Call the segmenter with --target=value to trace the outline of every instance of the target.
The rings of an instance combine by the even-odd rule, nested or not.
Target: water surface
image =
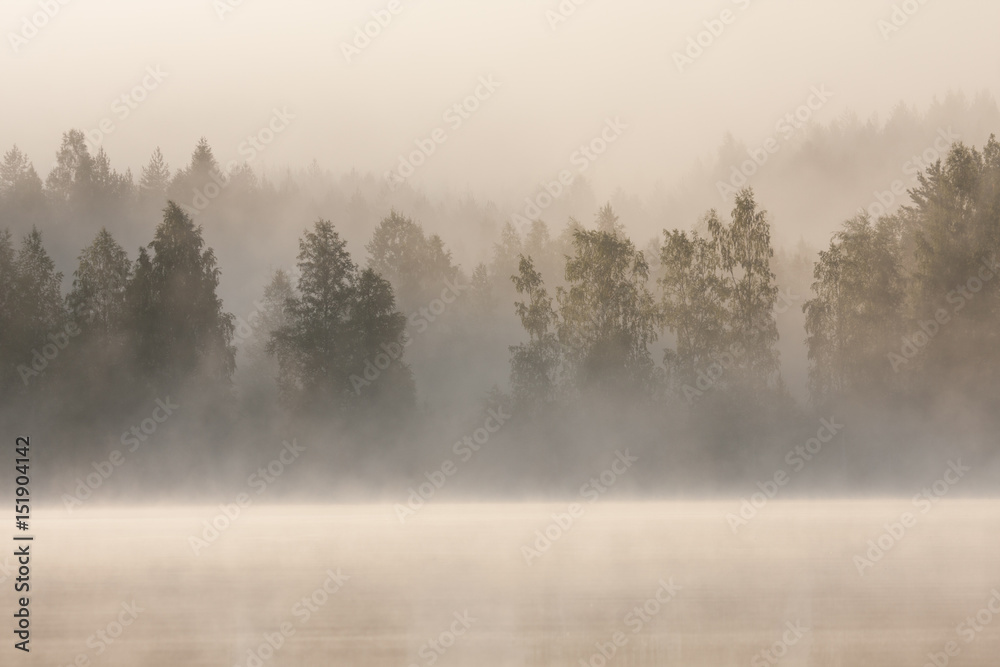
[[[739,511],[739,502],[587,503],[568,529],[554,527],[569,504],[428,504],[402,525],[391,505],[255,506],[246,507],[215,540],[192,546],[192,536],[204,537],[205,523],[220,515],[219,507],[92,508],[37,513],[33,547],[32,650],[25,664],[175,667],[191,665],[356,666],[493,665],[715,665],[922,666],[953,641],[958,651],[949,664],[995,667],[1000,650],[1000,614],[982,613],[1000,586],[1000,502],[947,500],[922,513],[907,498],[863,501],[771,501],[735,535],[725,515]],[[879,537],[892,547],[869,567],[857,561]],[[906,511],[916,518],[899,539],[882,535]],[[8,578],[2,608],[14,609]],[[989,623],[962,626],[978,613]],[[556,536],[546,548],[536,530]],[[1000,592],[992,605],[1000,611]]]

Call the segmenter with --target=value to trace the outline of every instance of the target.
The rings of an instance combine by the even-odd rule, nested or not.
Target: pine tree
[[[218,163],[210,146],[206,138],[201,136],[192,155],[190,163],[187,169],[187,175],[196,181],[203,181],[208,179],[214,171],[218,170]]]
[[[249,412],[258,416],[269,412],[279,400],[278,381],[280,369],[276,357],[285,356],[285,350],[275,354],[268,354],[268,347],[275,333],[290,325],[289,303],[295,298],[295,292],[291,279],[286,271],[278,268],[265,288],[262,299],[255,301],[255,308],[246,322],[237,325],[237,336],[242,325],[251,329],[238,359],[236,378],[237,384],[241,387],[243,402]]]
[[[139,184],[140,193],[144,199],[153,201],[162,200],[165,196],[170,183],[171,176],[169,168],[159,147],[154,150],[148,164],[143,168]]]
[[[403,348],[407,319],[404,314],[396,310],[395,299],[391,284],[370,267],[362,270],[357,279],[347,334],[351,342],[352,354],[349,368],[367,370],[369,363],[381,372],[376,380],[360,384],[357,371],[351,372],[355,395],[354,403],[362,403],[369,407],[389,407],[395,410],[408,410],[413,407],[415,389],[410,369],[402,360]],[[381,367],[388,361],[388,368]]]
[[[111,207],[120,204],[129,202],[133,195],[134,185],[130,169],[124,174],[119,173],[111,167],[110,159],[102,146],[93,159],[93,164],[91,184],[92,188],[89,194],[92,203],[97,206],[100,211],[106,214],[111,213]]]
[[[232,345],[234,317],[223,311],[221,299],[217,295],[220,274],[213,249],[205,247],[201,228],[194,225],[190,217],[173,202],[168,202],[149,248],[152,256],[141,253],[136,267],[130,292],[129,312],[136,335],[138,365],[150,374],[152,381],[169,385],[178,383],[193,377],[227,382],[234,369],[234,349]]]
[[[279,384],[285,401],[296,410],[324,412],[343,417],[352,409],[388,404],[398,407],[412,404],[413,388],[409,370],[402,361],[406,317],[396,311],[391,285],[372,269],[360,271],[346,250],[346,245],[329,221],[320,220],[301,238],[298,259],[299,277],[296,296],[288,300],[288,323],[274,332],[267,350],[276,355],[279,365]]]
[[[65,314],[62,304],[61,287],[62,273],[55,271],[55,264],[44,249],[41,233],[37,229],[33,229],[24,239],[15,261],[16,318],[32,337],[41,338],[62,324]]]
[[[614,235],[624,235],[624,227],[619,221],[619,217],[615,213],[609,201],[599,211],[596,218],[597,230]]]
[[[346,245],[329,221],[319,220],[311,231],[307,231],[299,244],[298,266],[300,273],[297,288],[298,296],[288,302],[290,324],[276,331],[269,347],[277,356],[280,368],[279,384],[285,400],[297,410],[327,405],[341,411],[349,399],[351,389],[348,370],[352,357],[346,331],[357,273],[357,268],[346,249]]]
[[[16,317],[17,303],[16,279],[17,275],[15,252],[10,231],[4,228],[0,233],[0,396],[17,387],[18,380],[16,366],[25,361],[19,357],[21,353],[16,327],[17,323]]]
[[[206,138],[202,136],[196,146],[187,167],[175,175],[171,182],[167,192],[168,196],[171,200],[194,204],[199,194],[204,195],[203,191],[208,184],[217,180],[223,182],[226,177],[222,172],[211,148]]]
[[[50,354],[42,358],[38,356],[51,341],[48,337],[52,335],[59,337],[65,333],[66,315],[61,294],[62,274],[55,271],[55,265],[43,247],[41,233],[35,228],[25,237],[11,264],[9,241],[0,245],[0,268],[12,278],[5,297],[5,311],[10,328],[5,334],[6,369],[15,368],[21,382],[26,386],[48,367],[46,360],[54,361]]]
[[[15,146],[5,153],[3,162],[0,166],[0,199],[5,207],[20,205],[24,200],[38,197],[42,192],[42,183],[28,157]]]
[[[28,157],[15,146],[5,154],[0,169],[0,224],[32,222],[39,221],[44,203],[43,185]]]

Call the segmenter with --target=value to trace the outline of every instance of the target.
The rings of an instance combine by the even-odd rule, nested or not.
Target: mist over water
[[[565,504],[439,504],[401,528],[388,505],[287,505],[247,509],[211,546],[194,556],[186,539],[215,508],[166,506],[64,515],[46,512],[38,538],[49,546],[38,560],[47,580],[37,595],[39,649],[27,664],[69,664],[78,653],[107,665],[253,665],[252,653],[275,665],[349,664],[375,665],[442,664],[522,665],[576,665],[613,651],[609,664],[640,665],[790,664],[794,665],[921,664],[951,642],[960,648],[955,663],[988,666],[997,652],[996,622],[980,624],[1000,602],[993,565],[1000,556],[993,538],[1000,521],[994,502],[946,501],[936,506],[860,576],[854,563],[903,511],[915,510],[905,498],[846,502],[772,502],[737,536],[725,524],[733,502],[605,503],[594,505],[528,566],[520,550],[534,545]],[[95,633],[116,621],[124,604],[142,610],[111,644]]]
[[[1000,420],[1000,109],[996,97],[1000,4],[985,2],[722,0],[712,4],[544,0],[536,2],[183,0],[155,5],[113,0],[10,0],[0,10],[0,86],[6,93],[0,136],[0,441],[0,495],[16,500],[0,525],[0,613],[7,617],[0,665],[228,665],[242,667],[330,665],[708,665],[995,665],[998,646]]]

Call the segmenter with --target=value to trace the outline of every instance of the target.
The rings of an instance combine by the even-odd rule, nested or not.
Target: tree
[[[193,204],[206,186],[214,180],[222,180],[220,167],[206,138],[201,136],[193,152],[188,166],[183,170],[178,172],[172,180],[168,189],[168,195],[171,199]]]
[[[551,241],[549,231],[547,226],[542,220],[534,220],[531,223],[524,245],[524,249],[528,256],[541,259],[547,257]]]
[[[779,289],[771,265],[774,256],[766,213],[757,207],[752,190],[745,189],[737,193],[731,223],[725,224],[713,209],[701,221],[707,237],[698,232],[664,231],[664,243],[660,250],[660,269],[661,304],[664,324],[676,337],[675,348],[665,350],[665,363],[675,390],[679,388],[689,401],[709,387],[730,391],[730,398],[742,403],[757,402],[769,393],[782,390],[777,349],[778,332],[774,311]]]
[[[103,227],[91,245],[84,249],[80,254],[72,290],[67,299],[70,313],[77,322],[87,322],[87,329],[105,336],[118,332],[122,327],[126,306],[126,294],[131,272],[131,265],[126,252]]]
[[[348,334],[352,349],[350,368],[368,370],[370,364],[381,372],[375,380],[369,380],[355,371],[351,380],[356,397],[366,404],[376,406],[408,409],[413,406],[415,389],[410,368],[402,362],[403,346],[407,319],[404,314],[396,310],[392,286],[370,267],[362,270],[357,280],[349,324]]]
[[[402,361],[405,316],[397,312],[391,286],[372,269],[359,271],[346,249],[346,245],[329,221],[320,220],[300,239],[298,295],[287,301],[288,323],[274,332],[267,349],[277,357],[279,365],[279,385],[285,401],[296,410],[324,412],[346,417],[349,408],[365,407],[388,400],[397,405],[412,402],[412,383],[408,369]]]
[[[0,222],[30,220],[36,220],[44,203],[43,185],[28,157],[15,146],[4,155],[3,161],[0,165]]]
[[[918,359],[894,360],[894,366],[904,365],[915,383],[938,392],[945,386],[985,399],[1000,400],[1000,392],[997,388],[997,326],[1000,322],[1000,282],[994,278],[1000,267],[1000,223],[1000,144],[992,136],[981,152],[960,143],[953,146],[945,161],[937,162],[918,176],[919,185],[910,192],[913,203],[902,211],[905,228],[912,231],[913,259],[913,278],[908,296],[911,331],[929,328],[925,323],[944,313],[940,336],[935,332],[933,345],[923,345]],[[976,350],[976,355],[970,356],[968,350]]]
[[[515,302],[515,310],[528,336],[528,341],[511,347],[511,368],[510,379],[515,409],[519,412],[537,412],[543,410],[557,399],[560,386],[559,368],[561,361],[561,351],[556,332],[558,318],[552,307],[552,300],[548,295],[540,275],[535,269],[531,258],[521,255],[519,265],[519,273],[511,277],[518,295],[524,296],[527,300]]]
[[[15,261],[16,318],[33,337],[44,338],[45,334],[60,326],[65,318],[60,288],[63,274],[55,271],[55,264],[44,249],[41,233],[37,229],[33,229],[24,239]]]
[[[89,150],[84,133],[74,129],[63,134],[62,144],[56,155],[56,163],[46,180],[46,188],[50,196],[60,202],[85,201],[92,192],[95,164]]]
[[[12,235],[8,229],[2,229],[0,233],[0,394],[4,394],[16,386],[17,378],[16,365],[23,362],[19,357],[21,351],[18,347],[19,341],[15,328],[16,324],[17,297],[16,284],[17,272],[14,247],[12,241]]]
[[[619,222],[619,218],[615,213],[609,201],[599,210],[596,219],[598,231],[609,233],[615,235],[624,235],[624,226]]]
[[[140,194],[145,200],[159,201],[165,197],[170,183],[171,176],[169,168],[158,146],[154,151],[147,166],[143,167],[139,185]]]
[[[808,357],[810,361],[810,389],[814,400],[821,401],[843,395],[885,395],[894,388],[894,370],[886,360],[886,355],[892,352],[902,334],[902,310],[904,303],[904,275],[902,265],[902,225],[899,217],[884,217],[874,224],[866,213],[845,222],[842,230],[835,234],[828,250],[821,252],[814,269],[813,298],[805,303]]]
[[[427,236],[417,223],[393,210],[377,226],[369,243],[366,247],[370,255],[369,266],[391,283],[398,294],[401,307],[408,311],[424,306],[439,294],[446,281],[454,280],[458,269],[452,265],[450,253],[445,250],[443,242],[438,235]]]
[[[507,220],[500,231],[499,241],[494,243],[492,249],[492,261],[490,265],[490,271],[494,282],[500,291],[500,296],[505,300],[513,294],[510,290],[510,277],[519,271],[519,256],[525,252],[524,245],[520,235],[512,223]]]
[[[488,318],[493,316],[499,301],[494,293],[494,284],[486,264],[480,263],[475,267],[471,280],[471,300],[472,304],[471,311],[476,318]]]
[[[267,344],[275,332],[290,324],[289,304],[295,297],[295,290],[290,277],[288,273],[281,268],[274,272],[270,281],[264,290],[263,298],[260,302],[256,302],[256,308],[248,325],[252,328],[253,334],[248,341],[248,355],[253,358],[263,358]]]
[[[127,320],[127,297],[132,268],[126,252],[103,227],[92,243],[81,251],[72,289],[66,300],[71,319],[79,337],[68,352],[70,372],[65,374],[64,391],[77,397],[67,409],[76,410],[79,417],[91,417],[100,412],[135,401],[133,366],[129,363],[131,350]]]
[[[224,312],[217,291],[220,275],[213,249],[205,247],[201,227],[195,226],[190,217],[173,202],[168,202],[149,248],[153,254],[140,253],[129,294],[131,323],[136,336],[138,364],[150,374],[150,380],[158,384],[173,385],[190,378],[227,382],[233,372],[235,351],[232,345],[234,327],[233,316]]]
[[[49,336],[62,336],[66,318],[61,292],[62,274],[55,271],[55,264],[44,249],[41,233],[35,228],[24,238],[16,255],[12,254],[9,233],[0,237],[0,273],[5,273],[3,305],[6,322],[3,350],[6,357],[3,370],[7,371],[7,385],[16,376],[26,386],[48,365],[42,361],[53,359],[47,355],[36,360],[35,356],[44,353],[44,346],[51,343]]]
[[[729,344],[738,346],[739,351],[734,368],[741,382],[750,388],[778,389],[781,385],[777,347],[778,334],[774,311],[778,290],[770,264],[773,253],[770,237],[770,228],[765,211],[758,209],[751,189],[745,188],[737,194],[730,224],[725,226],[713,209],[708,215],[707,226],[719,251],[720,267],[726,284],[725,291],[729,299],[727,319]]]
[[[134,187],[131,171],[127,170],[125,174],[120,174],[110,166],[110,159],[102,146],[93,160],[93,169],[92,180],[93,190],[91,194],[97,204],[105,209],[112,204],[130,200]]]
[[[906,209],[907,222],[914,229],[915,251],[914,277],[919,285],[919,301],[928,305],[938,302],[944,294],[967,281],[983,262],[991,260],[999,249],[1000,231],[996,216],[998,202],[996,165],[991,169],[983,153],[959,143],[953,146],[945,162],[938,161],[918,176],[918,186],[911,191],[912,205]],[[984,152],[995,160],[1000,147],[992,137]]]
[[[599,387],[632,391],[652,388],[653,366],[648,347],[656,338],[660,320],[658,310],[647,288],[648,266],[642,253],[636,250],[631,241],[608,232],[580,230],[574,233],[575,256],[567,259],[565,273],[567,287],[557,289],[557,296],[560,306],[558,336],[571,364],[576,384],[579,388]]]
[[[875,224],[864,214],[847,221],[815,265],[814,297],[805,306],[812,395],[818,400],[839,396],[867,399],[905,393],[911,398],[936,397],[950,391],[985,405],[997,401],[997,325],[1000,321],[997,254],[1000,249],[1000,144],[992,137],[981,152],[957,143],[946,156],[918,175],[918,186],[910,191],[912,203],[893,216],[882,216]]]
[[[527,300],[515,302],[516,311],[528,335],[528,342],[511,348],[511,382],[516,402],[527,408],[579,393],[614,393],[635,396],[652,393],[658,378],[648,347],[656,340],[661,320],[659,310],[647,288],[649,274],[646,259],[622,233],[584,230],[571,218],[567,234],[571,234],[573,255],[565,258],[565,285],[556,288],[558,310],[554,310],[533,258],[520,255],[517,275],[511,276],[516,292]],[[613,216],[609,206],[602,212]]]
[[[236,331],[239,337],[242,326],[249,328],[237,365],[236,380],[241,389],[243,402],[249,413],[255,415],[265,415],[277,402],[279,395],[277,382],[280,370],[276,359],[277,355],[268,353],[268,347],[275,333],[290,324],[289,302],[296,296],[291,279],[286,271],[279,269],[273,273],[270,281],[264,289],[263,298],[255,302],[255,308],[246,322],[239,322]]]
[[[662,276],[658,282],[662,290],[661,306],[665,325],[676,337],[675,348],[665,350],[664,360],[675,389],[679,390],[686,385],[695,385],[698,373],[703,372],[727,350],[727,307],[729,303],[728,286],[722,275],[719,247],[712,239],[705,239],[695,231],[689,236],[686,232],[675,230],[671,232],[664,231],[664,243],[660,250],[660,262]]]
[[[201,136],[194,150],[188,167],[186,171],[187,176],[197,182],[208,180],[214,172],[218,170],[218,163],[210,146],[206,138]]]
[[[493,252],[494,264],[500,267],[501,271],[506,266],[517,267],[519,258],[523,251],[523,245],[521,237],[517,230],[509,220],[504,225],[501,231],[499,242],[494,244]]]
[[[563,271],[565,260],[564,254],[560,252],[559,243],[552,240],[547,224],[542,220],[533,220],[529,227],[523,243],[523,254],[531,259],[537,270],[546,275],[558,277]],[[515,268],[519,268],[519,264],[515,261]],[[519,261],[519,257],[515,254],[515,260]]]
[[[159,364],[152,348],[156,341],[157,306],[157,296],[154,288],[152,263],[147,247],[140,247],[132,273],[131,279],[127,285],[126,297],[125,327],[128,332],[131,348],[131,363],[140,378],[152,379]]]

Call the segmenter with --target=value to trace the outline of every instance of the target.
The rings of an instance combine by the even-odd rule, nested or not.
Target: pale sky
[[[587,174],[601,188],[643,193],[660,181],[670,184],[699,158],[714,155],[727,129],[751,145],[772,134],[777,119],[806,101],[812,86],[825,86],[834,96],[814,114],[823,123],[851,108],[863,117],[886,114],[900,99],[924,109],[933,97],[955,89],[971,95],[1000,83],[1000,3],[990,0],[909,0],[918,10],[886,38],[877,23],[891,18],[896,2],[887,0],[654,2],[635,0],[586,0],[563,21],[551,28],[547,12],[558,11],[559,0],[505,0],[501,2],[442,0],[323,2],[316,0],[246,0],[219,18],[226,0],[62,0],[5,0],[0,11],[0,87],[4,92],[0,150],[16,143],[29,154],[44,179],[64,131],[70,128],[95,129],[107,118],[115,129],[101,140],[116,166],[138,168],[160,144],[172,168],[183,166],[199,136],[206,135],[221,161],[246,158],[240,144],[267,126],[276,108],[295,117],[251,162],[257,168],[304,166],[314,158],[337,173],[355,168],[381,175],[440,127],[447,137],[413,176],[413,184],[488,195],[529,190],[567,167],[579,145],[598,136],[607,119],[619,118],[627,127]],[[729,21],[696,59],[680,73],[673,57],[725,10]],[[451,128],[443,114],[475,91],[481,76],[500,84],[459,127]],[[348,63],[342,50],[374,12],[392,18]],[[150,66],[167,74],[125,117],[116,99],[140,85]],[[24,24],[50,4],[59,10],[34,35]]]

